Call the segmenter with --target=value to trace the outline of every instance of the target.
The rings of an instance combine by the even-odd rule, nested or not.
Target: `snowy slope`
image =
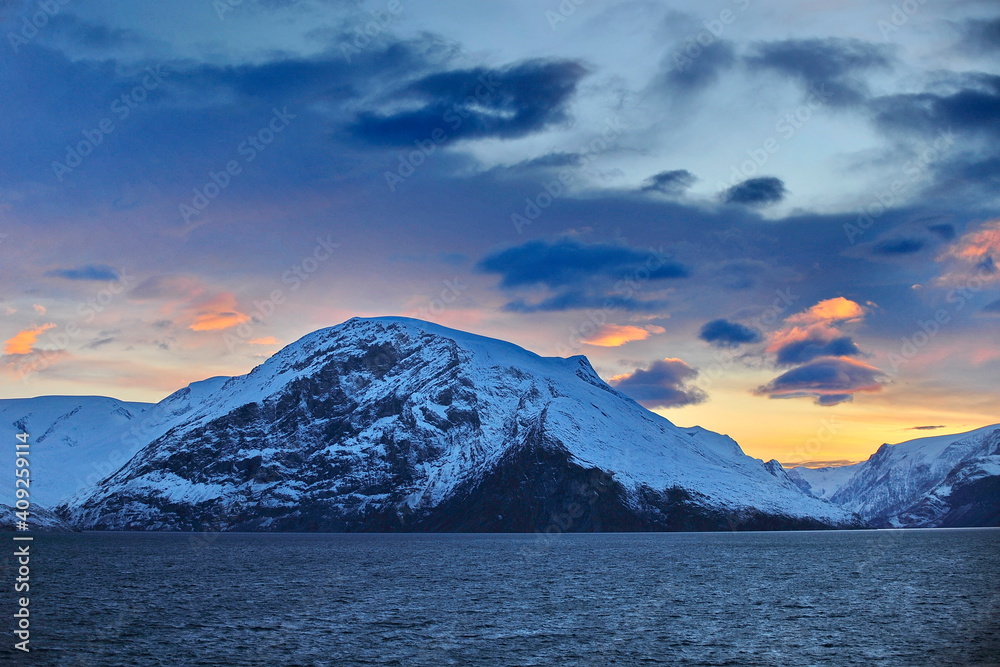
[[[813,468],[809,468],[798,466],[791,468],[786,471],[790,478],[804,491],[816,497],[828,500],[843,486],[851,479],[858,470],[858,464],[844,466]]]
[[[92,492],[81,494],[66,506],[80,526],[113,528],[370,529],[413,529],[449,525],[443,507],[466,516],[472,510],[454,505],[463,498],[482,497],[499,504],[519,495],[536,513],[518,520],[538,522],[537,512],[551,512],[554,499],[580,494],[585,471],[600,471],[601,501],[587,500],[595,526],[626,516],[640,528],[664,527],[679,516],[703,526],[713,521],[764,521],[763,526],[793,520],[828,526],[857,524],[853,515],[802,492],[785,474],[777,475],[758,460],[745,456],[733,440],[697,427],[682,430],[609,387],[583,357],[544,358],[508,343],[405,318],[357,319],[305,336],[244,376],[214,379],[174,394],[152,410],[150,445]],[[486,515],[488,507],[468,519],[470,525],[519,530],[510,520]]]
[[[123,465],[146,442],[128,443],[123,434],[151,404],[126,402],[111,398],[91,396],[46,396],[26,399],[0,399],[0,422],[11,442],[17,432],[29,433],[31,484],[31,504],[51,508],[88,485],[93,485]],[[14,500],[13,473],[9,483],[0,484],[0,504],[12,505]]]
[[[936,485],[915,503],[899,514],[890,518],[887,523],[894,527],[1000,527],[1000,429],[996,433],[994,454],[967,460],[955,467],[942,482]]]
[[[992,425],[964,433],[920,438],[893,445],[884,444],[867,461],[850,467],[858,469],[830,498],[832,502],[877,523],[886,522],[895,525],[893,518],[919,501],[947,478],[957,468],[969,461],[996,453],[997,444],[1000,439],[1000,425]]]

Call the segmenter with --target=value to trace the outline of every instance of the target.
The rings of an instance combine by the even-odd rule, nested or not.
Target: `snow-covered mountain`
[[[80,527],[102,529],[373,530],[422,530],[557,531],[845,527],[862,525],[856,515],[802,492],[776,462],[765,464],[744,454],[732,439],[697,427],[681,429],[605,384],[584,357],[544,358],[514,345],[407,318],[355,319],[301,338],[243,377],[209,379],[176,393],[148,411],[147,445],[119,471],[60,506],[60,513]]]
[[[910,527],[957,526],[1000,526],[1000,423],[963,433],[920,438],[893,445],[884,443],[867,461],[849,466],[818,469],[793,468],[787,473],[804,490],[819,498],[824,498],[859,515],[876,526]]]
[[[877,525],[905,526],[914,524],[905,517],[912,506],[925,502],[925,496],[937,487],[938,495],[944,491],[942,486],[953,472],[964,480],[966,476],[959,469],[981,458],[1000,454],[1000,425],[992,425],[964,433],[921,438],[894,445],[884,444],[866,461],[857,465],[858,471],[830,497],[831,501],[862,516]],[[994,506],[1000,505],[1000,496],[993,495]]]
[[[837,490],[845,484],[858,470],[857,465],[847,465],[816,468],[808,468],[799,466],[791,468],[786,471],[789,477],[804,491],[816,497],[829,500]]]
[[[147,442],[129,442],[122,437],[140,414],[150,408],[152,404],[125,402],[111,398],[92,396],[46,396],[26,399],[0,399],[0,421],[11,439],[15,433],[24,432],[29,434],[31,484],[30,489],[32,506],[53,507],[86,487],[94,484],[121,467]],[[12,505],[14,501],[14,484],[0,484],[0,504]]]

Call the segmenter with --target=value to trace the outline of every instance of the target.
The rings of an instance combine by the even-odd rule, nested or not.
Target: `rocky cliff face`
[[[543,358],[510,344],[403,318],[358,319],[304,337],[246,375],[182,390],[155,408],[151,441],[119,471],[60,506],[60,514],[81,528],[106,529],[372,531],[377,530],[589,531],[845,527],[862,525],[854,515],[802,492],[790,479],[744,454],[731,439],[699,428],[681,429],[604,384],[585,358]]]

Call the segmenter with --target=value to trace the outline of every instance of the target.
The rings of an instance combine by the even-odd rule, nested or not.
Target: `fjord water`
[[[937,530],[663,534],[452,534],[448,535],[92,533],[36,536],[32,559],[32,655],[14,655],[8,638],[0,658],[18,658],[18,664],[71,665],[540,665],[565,664],[770,665],[956,665],[1000,663],[1000,529]],[[5,559],[5,580],[13,581],[12,565]]]

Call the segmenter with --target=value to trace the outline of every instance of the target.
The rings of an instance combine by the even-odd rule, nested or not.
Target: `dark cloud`
[[[83,346],[86,349],[96,349],[104,345],[114,342],[117,339],[113,337],[107,337],[103,338],[99,338],[89,342]]]
[[[943,240],[949,241],[954,239],[957,236],[956,231],[953,225],[949,223],[942,223],[930,225],[926,228]]]
[[[1000,17],[984,20],[972,19],[965,22],[963,32],[963,43],[968,50],[979,53],[984,50],[1000,50]]]
[[[935,430],[945,428],[945,425],[923,425],[921,426],[917,426],[908,428],[907,430]]]
[[[585,244],[573,239],[560,239],[552,241],[533,241],[487,255],[477,264],[480,271],[502,275],[500,287],[509,288],[528,286],[566,287],[577,285],[592,278],[619,280],[632,276],[641,280],[661,280],[687,277],[690,272],[684,265],[667,259],[655,251],[643,251],[624,245],[603,243]]]
[[[51,277],[56,277],[68,280],[79,281],[115,281],[119,280],[120,276],[119,272],[112,267],[105,265],[85,265],[79,267],[68,269],[58,269],[47,271],[45,275]]]
[[[586,70],[580,63],[567,60],[531,60],[500,69],[477,68],[430,74],[392,94],[393,106],[405,101],[418,103],[420,108],[393,113],[362,112],[350,129],[357,138],[374,145],[403,145],[430,139],[435,134],[446,137],[437,143],[484,137],[515,138],[527,135],[568,119],[568,104]]]
[[[685,92],[689,92],[703,87],[717,80],[721,72],[731,67],[735,61],[734,49],[727,41],[718,40],[700,48],[696,56],[690,56],[676,53],[668,56],[664,63],[666,70],[664,81],[669,88]]]
[[[812,330],[807,338],[790,342],[783,345],[776,350],[776,363],[780,366],[784,366],[802,364],[821,357],[834,356],[860,356],[862,352],[849,336],[836,336],[831,338],[825,337],[820,330]]]
[[[824,395],[820,395],[815,398],[815,404],[822,406],[827,407],[853,401],[853,394],[826,394]]]
[[[723,201],[728,204],[737,204],[749,206],[766,206],[780,202],[786,195],[786,190],[783,181],[775,177],[759,177],[746,180],[727,189],[723,195]]]
[[[610,384],[649,409],[676,407],[701,403],[707,400],[708,396],[703,390],[687,385],[690,381],[697,377],[698,372],[679,359],[667,359],[653,362],[647,369],[639,369],[630,374],[615,377],[610,380]]]
[[[595,291],[567,290],[533,303],[521,298],[515,299],[503,306],[503,311],[524,313],[547,312],[558,312],[570,310],[585,309],[621,310],[630,312],[647,313],[662,311],[667,308],[668,302],[659,298],[639,299],[629,296],[602,293]]]
[[[577,153],[559,152],[547,154],[536,158],[516,163],[510,166],[509,169],[514,170],[555,169],[580,165],[583,160],[583,156]]]
[[[785,398],[812,397],[818,405],[829,406],[852,400],[855,393],[880,391],[886,377],[881,370],[858,361],[833,357],[825,357],[816,359],[784,373],[767,384],[757,388],[754,392],[759,395],[767,395],[771,398]]]
[[[874,254],[887,256],[896,255],[902,255],[918,253],[926,247],[926,241],[918,238],[898,238],[882,240],[878,242],[873,246],[872,251]]]
[[[971,133],[984,133],[1000,137],[1000,76],[989,74],[977,73],[972,75],[955,75],[950,85],[956,89],[949,93],[928,92],[885,96],[871,101],[877,123],[883,128],[903,133],[918,133],[929,136],[952,131]]]
[[[747,58],[747,64],[752,68],[773,70],[797,79],[812,93],[831,104],[841,106],[858,104],[868,97],[868,88],[861,76],[871,70],[889,68],[894,61],[891,47],[855,39],[819,38],[815,39],[778,41],[759,44],[752,55]]]
[[[982,308],[982,312],[993,314],[1000,314],[1000,298],[987,304]]]
[[[48,26],[52,33],[65,38],[78,45],[90,48],[105,50],[135,44],[143,43],[143,39],[134,31],[111,27],[103,24],[87,22],[71,14],[63,12],[52,16]]]
[[[744,344],[757,343],[762,339],[761,332],[757,329],[723,319],[717,319],[707,323],[701,327],[699,334],[700,339],[720,348],[729,347],[737,347]]]
[[[675,195],[680,194],[692,185],[697,179],[689,170],[680,169],[661,172],[652,176],[646,180],[641,191],[652,191],[659,192],[670,195]]]
[[[520,297],[506,304],[505,310],[516,312],[559,311],[587,308],[608,308],[639,312],[651,312],[664,308],[667,303],[654,295],[641,299],[633,296],[645,287],[654,292],[658,291],[660,281],[684,278],[691,274],[687,267],[654,250],[643,250],[620,244],[600,243],[584,244],[572,238],[533,241],[489,254],[478,263],[477,269],[482,272],[501,275],[500,287],[507,290],[527,288],[546,288],[556,293],[533,302]]]

